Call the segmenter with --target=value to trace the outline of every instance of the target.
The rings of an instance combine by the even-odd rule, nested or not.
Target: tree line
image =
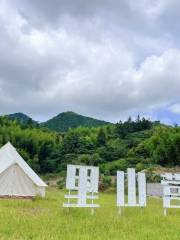
[[[22,156],[33,169],[39,173],[62,173],[66,171],[66,165],[70,163],[99,166],[101,172],[106,176],[115,175],[117,170],[126,170],[127,167],[135,167],[137,171],[159,165],[164,166],[176,166],[180,165],[180,128],[177,126],[172,127],[153,122],[144,118],[138,116],[136,120],[128,119],[127,121],[101,127],[95,128],[80,127],[75,129],[69,129],[65,134],[57,133],[40,127],[29,122],[25,124],[21,124],[6,117],[0,117],[0,147],[10,141],[17,149]]]

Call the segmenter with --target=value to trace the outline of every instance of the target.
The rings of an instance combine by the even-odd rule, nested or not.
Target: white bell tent
[[[39,195],[43,197],[45,196],[45,187],[47,186],[40,178],[30,167],[19,154],[13,146],[8,142],[7,144],[3,146],[0,150],[0,197],[33,197],[37,195]]]

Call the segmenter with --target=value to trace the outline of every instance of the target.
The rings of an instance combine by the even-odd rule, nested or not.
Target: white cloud
[[[169,109],[172,113],[179,114],[180,114],[180,104],[173,104],[173,105],[169,107]]]
[[[74,3],[69,1],[70,10],[64,1],[61,1],[62,7],[60,11],[50,9],[57,15],[49,25],[49,19],[52,13],[43,5],[41,10],[42,1],[16,1],[22,5],[15,4],[11,1],[2,1],[0,13],[0,35],[1,39],[0,46],[0,108],[2,113],[21,111],[43,118],[67,110],[71,110],[97,117],[115,121],[141,112],[146,113],[166,106],[179,97],[180,81],[180,51],[175,38],[168,29],[162,34],[156,32],[161,25],[156,22],[168,9],[169,5],[175,4],[175,0],[166,2],[162,0],[156,1],[138,1],[136,5],[131,1],[120,1],[118,6],[113,2],[106,0],[104,5],[100,7],[98,1],[88,2],[89,8],[85,5],[87,11],[76,14],[78,10]],[[116,6],[119,10],[116,18],[109,15],[107,6],[109,6],[109,11],[116,14]],[[130,16],[128,20],[122,15],[126,13]],[[137,31],[131,26],[139,27]],[[147,22],[147,30],[145,26]]]

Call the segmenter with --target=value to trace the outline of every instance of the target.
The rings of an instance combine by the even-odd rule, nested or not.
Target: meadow
[[[69,213],[66,209],[61,208],[64,201],[64,191],[53,188],[49,188],[45,199],[37,198],[33,200],[8,199],[0,199],[0,240],[5,240],[9,239],[24,240],[36,239],[41,240],[52,240],[56,239],[69,240],[120,240],[134,240],[138,239],[145,240],[154,240],[159,239],[167,240],[180,239],[180,210],[172,209],[168,210],[168,217],[163,217],[162,199],[152,198],[148,198],[148,207],[144,209],[134,208],[125,208],[121,217],[117,213],[117,209],[115,205],[116,197],[115,193],[101,193],[99,201],[101,205],[101,208],[97,209],[92,217],[90,213],[90,209],[70,209]]]

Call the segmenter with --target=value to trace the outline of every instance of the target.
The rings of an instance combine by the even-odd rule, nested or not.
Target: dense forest
[[[65,133],[57,133],[41,127],[29,121],[23,124],[5,117],[0,117],[0,147],[9,141],[15,146],[23,157],[34,170],[42,174],[49,173],[58,173],[63,174],[66,170],[67,163],[94,165],[100,167],[101,174],[105,176],[111,176],[116,174],[116,170],[126,170],[127,167],[135,167],[138,171],[151,168],[159,165],[162,166],[171,167],[180,165],[180,127],[176,126],[167,126],[163,125],[158,122],[154,122],[138,117],[134,122],[130,117],[127,121],[105,126],[93,128],[79,127],[74,129],[70,129]]]
[[[106,125],[110,124],[108,122],[96,119],[89,117],[83,116],[79,114],[75,113],[71,111],[67,111],[69,112],[64,112],[43,123],[40,124],[40,125],[49,129],[52,130],[59,132],[65,132],[70,128],[77,128],[78,126],[89,127],[97,127]]]
[[[38,122],[33,120],[32,118],[27,115],[23,113],[16,113],[8,115],[6,116],[12,120],[16,120],[21,123],[24,124],[30,123],[35,125],[37,126],[38,125],[42,127],[44,127],[57,132],[65,132],[70,128],[77,128],[78,126],[89,127],[97,127],[107,125],[111,123],[105,121],[96,119],[89,117],[84,116],[73,112],[71,111],[67,111],[69,112],[63,112],[54,117],[50,119],[45,122],[38,123]]]

